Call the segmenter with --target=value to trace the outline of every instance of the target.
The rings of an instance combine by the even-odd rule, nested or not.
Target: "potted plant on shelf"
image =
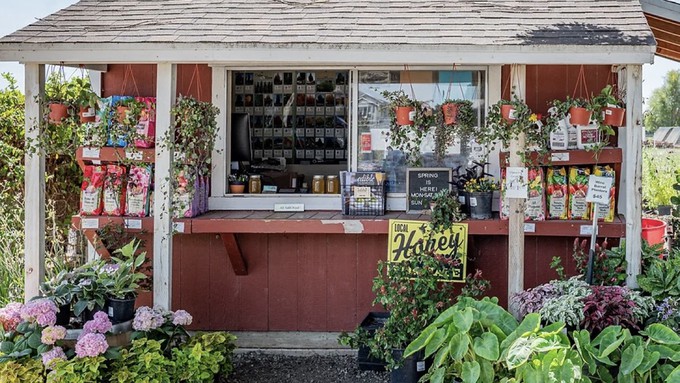
[[[239,193],[243,193],[245,189],[245,185],[248,180],[248,176],[245,174],[230,174],[228,177],[229,181],[229,185],[230,193],[238,194]]]
[[[619,127],[623,126],[623,121],[626,113],[625,104],[618,94],[615,94],[614,89],[612,85],[606,85],[601,91],[599,95],[593,97],[593,103],[598,110],[601,111],[601,124],[609,126],[614,126]]]
[[[75,293],[74,298],[73,313],[83,324],[92,319],[95,313],[106,309],[106,287],[100,281],[98,277],[99,271],[105,264],[103,260],[97,259],[79,267],[74,270],[74,283],[79,287]]]
[[[452,191],[447,189],[444,189],[435,194],[430,202],[431,209],[430,228],[435,232],[440,232],[445,231],[451,228],[452,224],[464,220],[467,216],[461,212],[461,206],[457,194]]]
[[[138,254],[139,241],[134,240],[114,252],[119,257],[111,256],[111,262],[106,263],[99,269],[98,278],[98,283],[104,286],[106,290],[106,306],[108,310],[108,315],[112,323],[119,323],[127,321],[134,317],[134,307],[140,282],[144,281],[148,277],[143,273],[139,272],[140,268],[146,261],[146,252],[142,252]]]
[[[380,94],[388,101],[388,108],[391,121],[388,136],[390,145],[392,149],[401,151],[407,157],[407,163],[411,166],[421,166],[422,160],[421,145],[425,137],[435,123],[435,116],[432,108],[425,104],[416,100],[411,100],[402,89],[397,91],[384,91]],[[407,111],[409,116],[408,120],[402,119]]]
[[[467,193],[467,204],[470,211],[470,215],[472,219],[488,219],[492,218],[492,208],[493,192],[499,189],[499,183],[492,177],[484,176],[480,178],[472,178],[465,183],[464,189]]]
[[[588,100],[581,98],[571,98],[567,96],[566,101],[565,101],[569,106],[568,112],[569,114],[569,120],[572,125],[589,125],[590,123],[594,108],[594,105]]]

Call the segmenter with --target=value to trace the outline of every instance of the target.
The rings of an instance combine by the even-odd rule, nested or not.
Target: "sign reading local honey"
[[[442,275],[441,281],[464,282],[466,277],[468,224],[454,223],[450,229],[444,232],[432,232],[427,222],[423,221],[401,220],[389,220],[388,250],[388,262],[400,262],[417,254],[432,252],[450,259],[458,259],[457,264],[449,269],[446,275]]]

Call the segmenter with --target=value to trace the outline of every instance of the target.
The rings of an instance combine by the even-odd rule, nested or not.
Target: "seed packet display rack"
[[[342,209],[343,215],[358,216],[376,216],[385,214],[386,205],[385,184],[385,173],[379,172],[340,172],[342,195]]]

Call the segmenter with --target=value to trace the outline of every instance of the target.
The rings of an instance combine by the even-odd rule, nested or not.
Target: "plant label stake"
[[[593,220],[590,246],[588,260],[588,264],[586,276],[586,281],[588,284],[592,284],[592,276],[594,260],[595,246],[598,228],[597,223],[597,213],[598,209],[596,205],[600,204],[609,205],[609,193],[613,180],[611,177],[605,177],[589,175],[588,190],[586,197],[586,202],[592,202],[592,216]]]

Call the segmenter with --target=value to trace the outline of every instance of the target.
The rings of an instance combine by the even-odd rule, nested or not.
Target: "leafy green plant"
[[[98,277],[98,283],[104,286],[107,292],[107,295],[118,299],[125,299],[135,297],[140,286],[139,283],[148,277],[139,271],[140,266],[146,262],[146,252],[142,252],[138,254],[139,241],[134,240],[114,252],[120,257],[112,256],[111,261],[105,265],[99,270]]]
[[[203,382],[208,383],[213,382],[216,374],[220,374],[226,376],[233,371],[232,356],[235,346],[234,342],[236,338],[231,334],[224,332],[215,332],[211,333],[202,333],[194,335],[189,342],[172,350],[172,358],[175,364],[175,377],[176,381],[191,383],[199,383]]]
[[[460,203],[456,195],[454,195],[449,189],[444,189],[434,195],[430,203],[432,207],[431,211],[430,228],[435,232],[442,232],[451,228],[454,223],[464,220],[466,216],[460,209]]]
[[[27,357],[25,357],[20,359],[0,362],[0,383],[14,383],[37,382],[43,382],[45,369],[39,360]]]
[[[76,316],[80,316],[86,309],[92,311],[96,308],[103,309],[106,301],[107,289],[105,285],[101,283],[99,276],[99,271],[105,266],[105,260],[97,259],[89,262],[73,271],[76,276],[75,282],[79,287],[75,295],[75,302],[73,306],[73,311]]]
[[[102,356],[92,357],[74,358],[66,360],[57,360],[54,365],[54,369],[47,374],[47,383],[86,383],[99,382],[107,374],[106,358]]]
[[[402,89],[395,91],[384,91],[380,94],[388,101],[387,109],[388,107],[391,122],[388,136],[392,149],[402,151],[406,156],[408,165],[416,167],[422,165],[422,160],[421,145],[425,137],[435,123],[435,119],[433,110],[425,104],[419,101],[410,99]],[[415,112],[412,125],[398,125],[396,118],[396,107],[413,107]]]
[[[680,168],[680,157],[666,150],[646,147],[643,150],[643,165],[642,190],[643,206],[647,209],[653,210],[662,205],[670,205],[672,198],[678,196],[678,191],[674,186],[680,173],[676,170]]]
[[[457,106],[456,123],[449,125],[446,124],[444,119],[439,115],[436,116],[436,126],[434,132],[434,149],[435,159],[440,163],[446,155],[448,147],[453,144],[453,139],[457,137],[461,140],[461,145],[465,145],[472,137],[476,140],[480,130],[475,128],[476,113],[475,115],[471,100],[451,99],[446,99],[441,105],[454,104]]]
[[[155,340],[149,339],[138,339],[133,341],[130,347],[121,351],[121,358],[117,360],[112,364],[110,382],[115,383],[140,382],[146,382],[167,383],[174,382],[172,374],[174,370],[174,362],[165,357],[161,348],[161,343]]]
[[[668,297],[680,297],[680,252],[674,250],[669,254],[668,258],[664,260],[660,259],[653,259],[646,270],[643,270],[643,274],[638,275],[637,280],[641,290],[649,294],[658,301]]]
[[[625,250],[625,241],[618,247],[609,249],[609,241],[605,238],[601,244],[595,244],[593,266],[592,283],[596,285],[624,285],[627,277],[627,264]],[[573,258],[576,263],[577,270],[580,274],[585,275],[587,271],[588,265],[589,244],[587,239],[580,240],[576,238],[573,245]]]

